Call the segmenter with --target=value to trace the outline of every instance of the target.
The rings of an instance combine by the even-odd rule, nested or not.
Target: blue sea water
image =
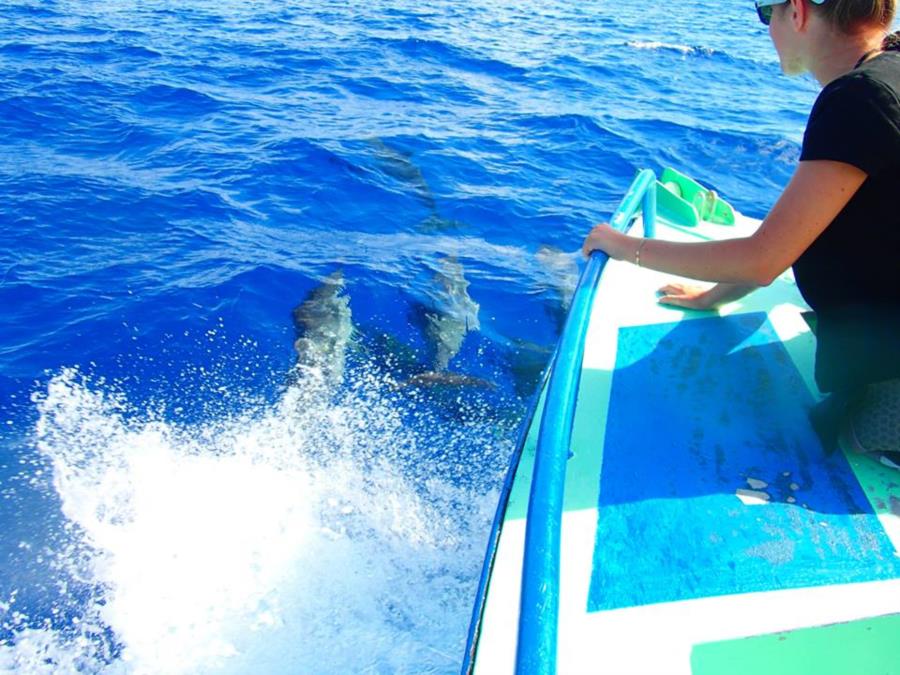
[[[749,2],[518,2],[513,0],[328,2],[45,0],[0,3],[0,555],[0,669],[21,672],[379,672],[454,672],[458,669],[488,530],[519,420],[556,339],[581,240],[592,224],[608,217],[637,168],[673,166],[709,185],[749,216],[763,217],[791,174],[816,85],[810,78],[787,79]],[[289,376],[296,358],[291,311],[336,270],[342,271],[354,323],[345,383],[329,391]],[[452,312],[466,294],[479,308],[449,369],[478,379],[478,386],[421,388],[397,384],[433,367],[435,347],[427,316]],[[462,265],[448,298],[440,283],[448,259]]]

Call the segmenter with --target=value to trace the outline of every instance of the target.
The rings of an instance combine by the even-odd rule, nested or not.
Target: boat
[[[845,449],[824,450],[809,421],[808,410],[823,397],[814,383],[814,323],[789,270],[769,285],[712,313],[659,305],[655,290],[674,278],[593,252],[582,274],[556,350],[524,422],[504,481],[473,608],[462,673],[482,675],[552,673],[737,675],[763,673],[838,675],[900,672],[900,472]],[[639,171],[609,223],[617,229],[676,241],[702,241],[750,235],[760,223],[735,212],[713,192],[673,170]]]

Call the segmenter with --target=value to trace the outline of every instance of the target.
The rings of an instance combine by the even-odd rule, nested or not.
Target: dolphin
[[[435,200],[431,190],[420,168],[411,160],[411,156],[407,153],[392,147],[378,137],[367,140],[367,142],[374,152],[377,160],[378,168],[386,175],[410,186],[415,194],[421,199],[433,213],[436,209]]]
[[[455,256],[447,256],[439,259],[430,287],[431,296],[424,312],[424,331],[432,351],[429,369],[398,383],[397,388],[414,387],[434,388],[451,387],[472,387],[490,390],[497,388],[495,384],[476,377],[449,371],[449,364],[460,350],[468,332],[480,329],[478,314],[479,306],[468,293],[469,281],[465,278],[463,267]]]
[[[339,270],[331,274],[304,299],[292,312],[293,320],[297,333],[294,346],[297,357],[297,368],[299,372],[317,377],[329,385],[338,385],[343,381],[347,347],[353,332],[351,311],[348,297],[345,293],[345,282],[343,272]]]
[[[572,299],[580,277],[580,271],[577,263],[578,253],[567,253],[553,246],[544,244],[540,246],[535,255],[537,261],[546,274],[548,281],[546,287],[554,293],[563,311],[568,311]]]
[[[568,253],[549,245],[541,245],[535,254],[536,260],[540,266],[545,280],[540,283],[540,287],[550,291],[554,301],[554,306],[547,309],[557,325],[558,332],[562,331],[580,276],[580,271],[577,263],[578,253]]]
[[[435,198],[431,189],[420,168],[412,159],[410,154],[406,152],[393,147],[378,137],[369,139],[367,143],[375,154],[378,169],[384,174],[407,186],[424,204],[431,213],[420,223],[420,229],[427,232],[442,231],[461,228],[464,224],[459,221],[442,217],[438,212]]]
[[[456,230],[464,228],[466,223],[453,219],[448,219],[440,216],[435,207],[430,215],[420,222],[419,229],[424,232],[442,232],[450,230]]]
[[[543,345],[527,341],[520,338],[514,338],[511,342],[511,348],[509,366],[513,379],[514,388],[517,394],[523,398],[531,396],[539,383],[543,373],[554,352],[553,346]]]
[[[433,294],[431,309],[425,313],[425,332],[434,348],[433,363],[433,370],[439,372],[447,370],[450,361],[457,355],[468,332],[481,329],[478,317],[479,306],[468,293],[469,281],[465,278],[463,268],[456,257],[450,256],[440,259],[433,279]]]
[[[465,227],[465,223],[455,219],[445,218],[438,213],[437,202],[420,168],[412,159],[412,154],[393,147],[376,137],[365,141],[374,152],[379,171],[401,183],[405,183],[408,187],[425,205],[431,213],[420,223],[419,229],[425,232],[442,232],[448,230],[456,230]]]
[[[480,378],[459,373],[427,371],[417,374],[398,384],[396,388],[411,387],[469,387],[481,389],[493,390],[497,388],[495,384]]]

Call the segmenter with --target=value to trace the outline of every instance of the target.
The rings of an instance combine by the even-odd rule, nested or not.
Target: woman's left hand
[[[582,247],[582,251],[585,257],[588,257],[592,251],[597,250],[603,251],[612,258],[620,260],[623,256],[623,244],[627,242],[628,237],[615,230],[606,223],[602,223],[594,227],[585,240]]]

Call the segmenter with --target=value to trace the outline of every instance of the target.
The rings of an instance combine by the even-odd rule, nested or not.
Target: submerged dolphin
[[[532,395],[540,381],[541,376],[553,354],[554,350],[552,346],[538,344],[519,338],[514,338],[511,342],[511,348],[509,366],[513,379],[514,389],[519,396],[524,398]]]
[[[431,310],[425,313],[426,324],[425,332],[434,349],[433,360],[433,370],[439,372],[447,370],[449,363],[459,351],[467,332],[481,329],[478,317],[479,306],[468,293],[469,282],[464,275],[463,267],[455,257],[444,257],[439,262],[433,280],[434,293]]]
[[[376,158],[378,168],[383,174],[407,185],[409,190],[417,196],[431,213],[420,223],[420,229],[424,231],[441,231],[460,228],[463,224],[458,221],[442,217],[438,212],[435,198],[431,189],[420,168],[413,160],[409,153],[391,146],[383,140],[377,137],[368,139],[367,143],[373,151]]]
[[[546,275],[547,281],[545,287],[553,292],[563,313],[567,313],[579,280],[580,273],[577,262],[579,253],[567,253],[553,246],[547,245],[541,245],[534,256]]]
[[[397,388],[415,387],[420,388],[471,387],[485,389],[496,389],[495,384],[476,377],[447,370],[451,361],[458,353],[468,332],[481,329],[478,317],[479,306],[468,293],[469,282],[464,275],[463,267],[455,257],[447,256],[439,260],[429,287],[429,296],[422,315],[424,320],[424,332],[431,349],[429,368],[395,384]]]
[[[496,385],[483,379],[458,373],[429,371],[414,375],[405,381],[398,384],[398,388],[407,387],[468,387],[492,390],[496,389]]]
[[[433,194],[421,170],[411,159],[409,154],[386,144],[381,138],[373,138],[368,140],[369,145],[372,149],[378,162],[378,168],[386,175],[410,186],[415,194],[425,203],[428,208],[434,212],[436,207]]]
[[[293,310],[293,321],[298,334],[293,346],[297,355],[297,367],[306,374],[313,374],[322,378],[326,384],[335,385],[342,383],[346,360],[346,353],[353,331],[349,297],[344,293],[345,283],[343,272],[339,270],[330,275],[317,287],[311,291],[304,301]]]

